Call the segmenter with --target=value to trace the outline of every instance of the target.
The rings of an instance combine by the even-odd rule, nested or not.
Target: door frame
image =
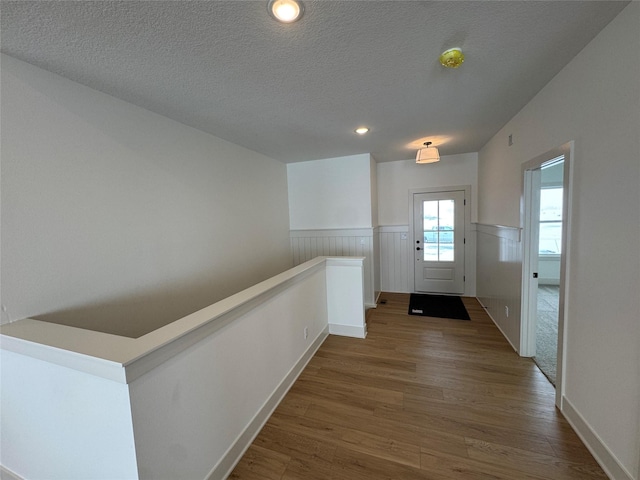
[[[521,310],[522,314],[519,351],[521,356],[528,357],[535,357],[537,336],[536,328],[537,320],[533,320],[533,316],[537,317],[537,290],[539,286],[539,279],[533,279],[533,273],[539,271],[539,254],[535,250],[539,248],[539,223],[536,219],[536,212],[540,206],[541,172],[541,167],[548,162],[544,161],[540,164],[530,165],[523,171],[524,179],[523,217],[522,241],[523,253]]]
[[[570,141],[539,156],[522,164],[522,185],[520,203],[520,214],[522,234],[522,279],[521,302],[520,344],[519,353],[523,357],[531,356],[535,350],[535,329],[536,321],[532,318],[531,289],[537,286],[537,281],[533,282],[531,263],[532,256],[531,245],[537,245],[538,241],[532,241],[531,235],[537,231],[537,227],[532,229],[533,212],[531,210],[531,200],[532,190],[535,186],[535,179],[534,170],[540,169],[544,165],[561,156],[564,156],[563,173],[563,208],[562,237],[560,263],[559,307],[558,314],[558,347],[555,403],[558,408],[562,409],[562,400],[565,387],[564,371],[566,346],[566,333],[565,320],[568,307],[569,277],[570,268],[571,224],[573,176],[572,164],[574,149],[574,142]]]
[[[408,193],[409,238],[415,239],[414,222],[414,195],[426,193],[444,193],[454,191],[464,191],[464,235],[465,241],[463,245],[464,251],[464,273],[465,277],[469,277],[467,263],[469,258],[469,247],[471,243],[469,238],[471,231],[471,185],[453,185],[455,186],[427,187],[410,189]],[[414,258],[415,254],[412,240],[408,252],[407,262],[408,285],[411,292],[416,293],[415,286],[415,271]],[[469,295],[469,291],[468,286],[469,282],[465,281],[464,290],[464,295]]]

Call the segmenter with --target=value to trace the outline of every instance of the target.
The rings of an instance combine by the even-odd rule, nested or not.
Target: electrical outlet
[[[509,315],[509,307],[507,306],[505,306],[505,315],[508,319]]]
[[[304,327],[304,339],[307,339],[308,337],[308,327]]]

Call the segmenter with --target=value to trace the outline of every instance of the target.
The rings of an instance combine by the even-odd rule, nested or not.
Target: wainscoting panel
[[[380,290],[386,292],[411,293],[413,289],[413,261],[410,255],[414,245],[410,238],[408,224],[398,226],[381,226],[377,228],[375,236],[380,244],[379,252],[380,270]],[[465,274],[466,278],[464,296],[476,296],[476,237],[475,224],[466,224],[465,229]]]
[[[373,228],[364,228],[360,229],[299,230],[290,230],[290,237],[293,267],[319,256],[356,256],[365,257],[364,266],[364,283],[365,305],[369,307],[375,307],[374,268],[374,251]]]
[[[381,277],[380,254],[380,238],[379,227],[374,229],[373,238],[373,250],[375,254],[373,258],[374,288],[374,297],[377,303],[379,294],[382,291],[381,286]]]
[[[380,249],[380,279],[381,291],[407,293],[411,291],[409,284],[408,259],[409,251],[408,226],[386,226],[384,227],[379,227]]]
[[[477,297],[515,350],[519,352],[520,342],[521,302],[522,264],[522,251],[521,232],[519,228],[477,224],[477,281],[476,285]]]

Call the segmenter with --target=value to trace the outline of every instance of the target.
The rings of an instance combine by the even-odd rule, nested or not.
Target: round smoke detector
[[[444,67],[451,68],[458,68],[464,61],[464,55],[461,49],[456,47],[447,50],[441,54],[439,58],[440,62]]]

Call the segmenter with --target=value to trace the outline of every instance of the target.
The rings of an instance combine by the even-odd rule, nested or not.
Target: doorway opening
[[[533,358],[540,369],[554,386],[556,385],[558,334],[560,267],[562,249],[563,197],[564,156],[540,166],[540,182],[539,203],[537,207],[538,237],[537,262],[538,284],[535,307],[536,335],[535,354]]]
[[[523,254],[522,313],[520,354],[534,359],[539,368],[556,388],[556,404],[561,400],[562,388],[563,340],[567,261],[570,185],[569,173],[571,143],[526,163],[523,167],[523,199],[521,211],[523,222]]]

